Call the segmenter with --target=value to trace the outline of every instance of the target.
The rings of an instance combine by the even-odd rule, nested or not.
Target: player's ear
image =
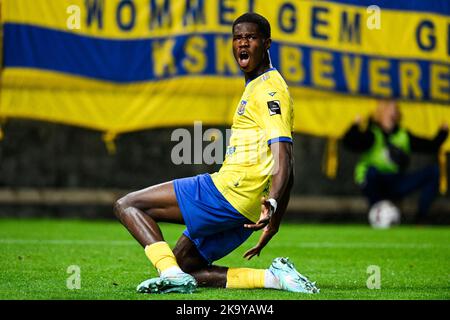
[[[267,38],[269,39],[265,39],[265,44],[264,42],[265,46],[265,48],[267,51],[270,47],[272,42],[271,38]]]

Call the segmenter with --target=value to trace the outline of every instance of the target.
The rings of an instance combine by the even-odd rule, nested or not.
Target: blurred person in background
[[[373,117],[369,118],[367,128],[362,131],[361,126],[362,120],[359,115],[343,137],[343,145],[353,152],[362,153],[354,171],[354,178],[357,185],[361,188],[362,192],[367,198],[370,206],[382,200],[400,200],[412,193],[419,190],[421,192],[414,220],[417,223],[425,223],[425,218],[438,191],[439,181],[439,167],[437,163],[424,167],[412,172],[407,172],[412,152],[417,152],[433,154],[438,152],[440,147],[448,135],[448,123],[443,123],[433,139],[426,139],[418,137],[400,125],[401,115],[396,100],[380,100]]]

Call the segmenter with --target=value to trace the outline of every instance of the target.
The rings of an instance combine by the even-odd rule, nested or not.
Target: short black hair
[[[232,31],[233,32],[236,25],[242,23],[254,23],[258,25],[259,30],[263,36],[267,39],[271,37],[271,28],[269,23],[267,19],[261,15],[256,13],[251,12],[243,14],[239,17],[233,22]]]

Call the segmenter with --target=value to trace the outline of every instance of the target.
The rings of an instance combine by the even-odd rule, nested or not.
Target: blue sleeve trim
[[[274,143],[281,142],[286,142],[293,143],[292,138],[288,137],[278,137],[276,138],[275,138],[268,140],[268,144],[269,146]]]

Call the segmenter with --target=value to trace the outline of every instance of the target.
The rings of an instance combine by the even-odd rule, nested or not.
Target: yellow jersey
[[[254,222],[259,220],[261,209],[260,198],[269,194],[272,176],[274,172],[274,160],[270,148],[270,144],[282,141],[292,142],[293,122],[293,102],[289,93],[287,84],[276,69],[272,68],[256,78],[247,82],[244,92],[234,114],[229,145],[227,147],[225,159],[219,171],[211,174],[214,184],[231,205],[245,217]]]

